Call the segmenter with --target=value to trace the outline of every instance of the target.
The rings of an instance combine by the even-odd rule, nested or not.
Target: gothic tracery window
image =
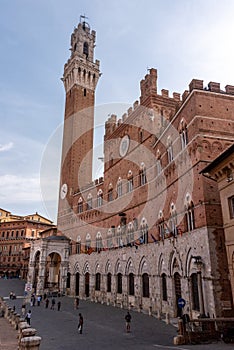
[[[103,193],[101,189],[99,189],[97,196],[97,207],[101,207],[103,204]]]
[[[179,131],[180,135],[181,147],[183,150],[186,146],[188,142],[187,131],[187,126],[184,120],[182,119],[180,123],[180,129]]]
[[[83,211],[83,201],[81,197],[80,197],[78,201],[78,213],[82,213]]]
[[[146,168],[144,163],[142,163],[140,169],[139,175],[140,181],[140,186],[142,186],[146,184],[147,183],[146,172]]]
[[[174,158],[173,151],[172,141],[170,135],[167,140],[167,151],[168,159],[168,163],[172,162]]]
[[[89,192],[89,194],[87,198],[87,210],[91,210],[92,208],[92,196]]]
[[[123,193],[122,184],[122,179],[119,177],[117,184],[117,193],[118,197],[121,197]]]

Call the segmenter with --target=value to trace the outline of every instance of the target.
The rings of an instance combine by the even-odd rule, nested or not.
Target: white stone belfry
[[[90,33],[90,26],[85,22],[79,23],[78,27],[74,29],[74,31],[71,36],[71,56],[67,62],[64,67],[64,74],[62,80],[64,83],[65,91],[67,92],[76,84],[83,87],[94,91],[96,87],[100,75],[99,68],[100,62],[97,60],[93,61],[94,57],[94,53],[96,33],[93,29]]]

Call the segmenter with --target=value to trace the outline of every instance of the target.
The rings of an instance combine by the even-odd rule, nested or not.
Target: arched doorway
[[[88,272],[85,274],[85,296],[88,297],[89,297],[89,286],[90,276]]]
[[[79,295],[80,281],[80,274],[77,272],[75,276],[75,293],[78,297]]]
[[[174,282],[175,294],[176,310],[176,317],[181,317],[182,315],[182,309],[178,307],[178,299],[181,298],[181,277],[177,271],[174,275]]]

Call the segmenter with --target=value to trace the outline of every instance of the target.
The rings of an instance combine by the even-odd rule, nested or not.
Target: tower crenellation
[[[75,85],[81,86],[85,89],[95,90],[100,75],[99,68],[100,64],[99,60],[94,60],[94,52],[96,36],[96,33],[93,29],[90,34],[90,28],[87,22],[79,23],[78,28],[75,28],[71,36],[71,55],[64,67],[64,74],[62,80],[64,83],[65,91],[67,92]]]

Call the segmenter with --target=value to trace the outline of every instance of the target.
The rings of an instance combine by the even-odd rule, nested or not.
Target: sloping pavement
[[[17,331],[13,329],[9,323],[4,317],[0,317],[0,349],[3,350],[16,350],[17,348],[18,341],[17,338]]]
[[[73,298],[66,297],[56,298],[56,305],[55,310],[50,310],[51,298],[48,310],[45,307],[44,301],[40,306],[31,307],[27,304],[27,309],[32,311],[32,327],[37,328],[37,335],[42,336],[42,341],[40,350],[100,350],[120,350],[124,349],[133,350],[146,350],[153,349],[166,350],[174,349],[183,350],[194,349],[193,345],[177,346],[173,346],[173,337],[177,334],[176,328],[163,322],[142,313],[132,312],[131,332],[126,334],[124,317],[126,313],[126,310],[96,303],[92,303],[88,301],[80,301],[80,305],[78,310],[74,310],[73,303]],[[23,285],[22,281],[4,280],[0,280],[0,295],[8,296],[11,290],[18,295],[23,295]],[[208,344],[200,344],[194,348],[201,350],[225,350],[233,349],[233,344],[226,344],[220,342]],[[77,329],[79,312],[81,312],[84,318],[84,325],[83,334],[79,334]],[[16,300],[9,300],[8,303],[16,306],[16,311],[20,312],[22,303],[22,299],[18,297]],[[61,300],[61,310],[57,311],[57,302]]]

